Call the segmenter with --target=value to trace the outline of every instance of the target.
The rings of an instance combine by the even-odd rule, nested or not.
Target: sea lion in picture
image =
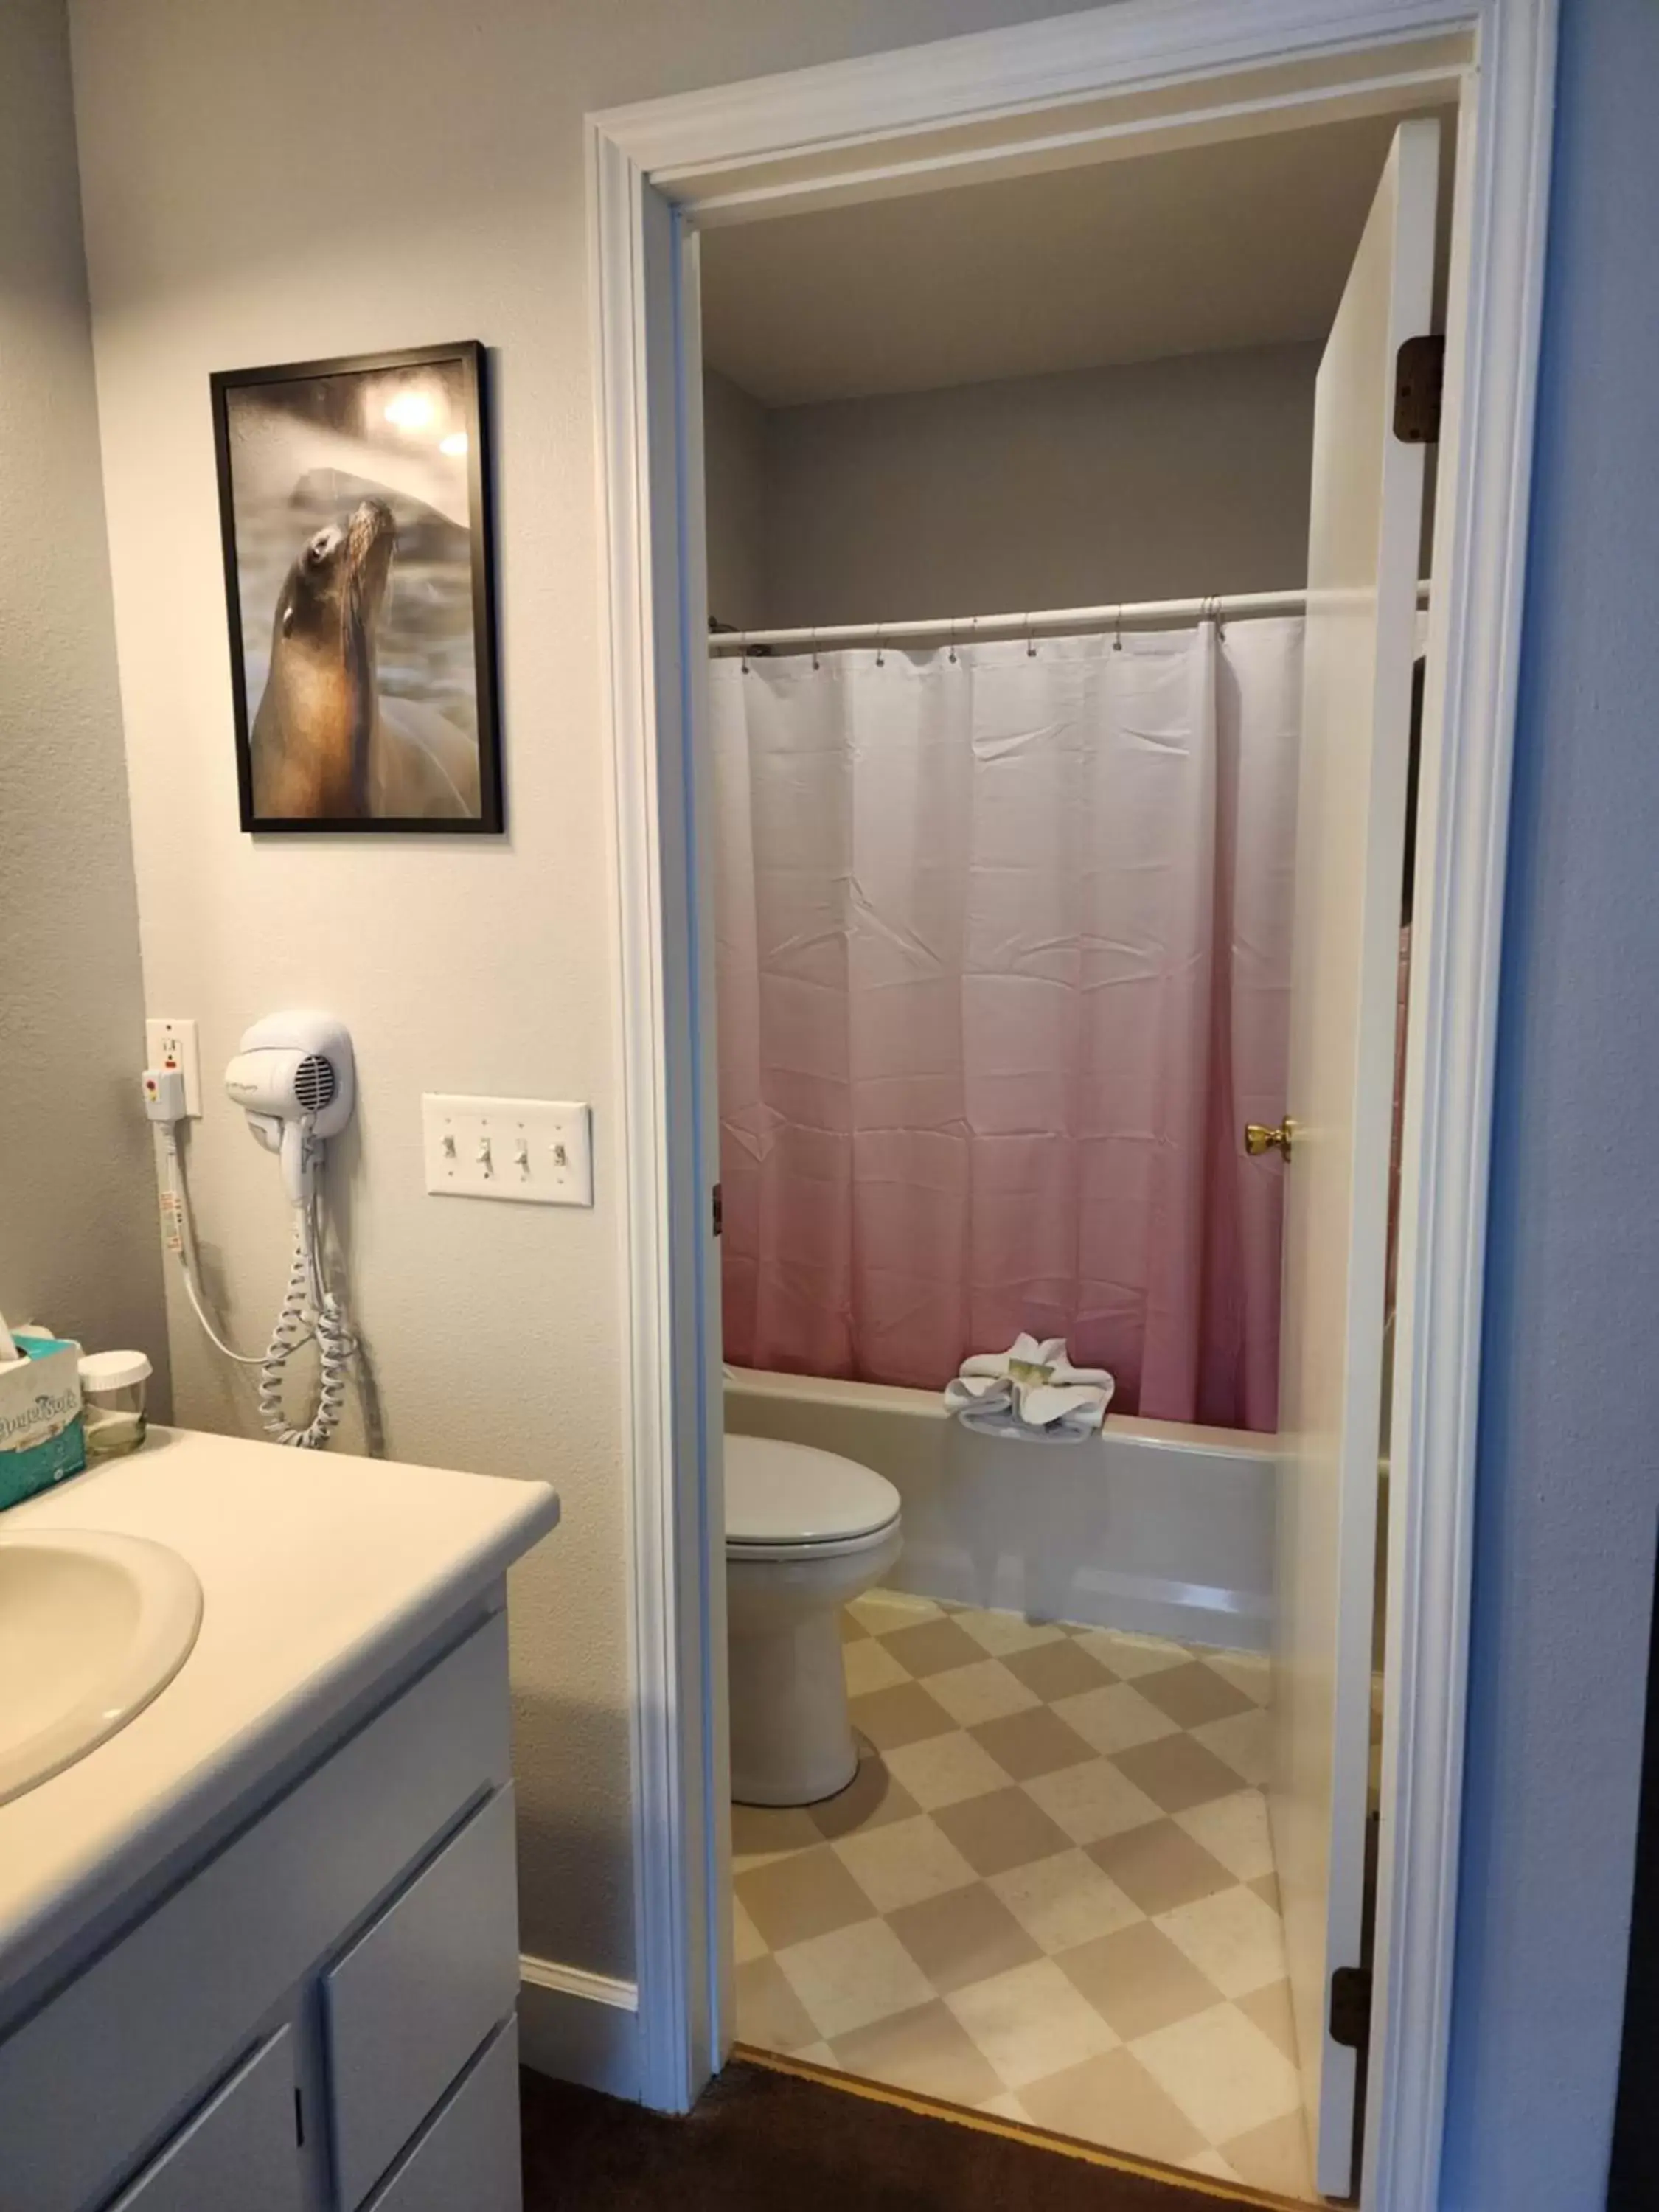
[[[372,816],[371,768],[379,712],[374,635],[388,586],[396,528],[388,506],[368,498],[356,507],[343,525],[330,524],[315,532],[291,567],[278,595],[274,619],[269,675],[252,729],[251,748],[255,813],[260,819],[367,819]]]

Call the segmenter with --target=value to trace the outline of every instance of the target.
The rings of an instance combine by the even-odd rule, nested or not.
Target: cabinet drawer
[[[491,2033],[514,2010],[519,1983],[514,1798],[510,1784],[495,1794],[323,1978],[337,2193],[343,2208],[357,2207]]]
[[[301,2212],[304,2203],[295,2116],[294,2060],[290,2031],[285,2027],[256,2051],[120,2197],[110,2212],[222,2212],[233,2204],[239,2212]]]
[[[507,1779],[509,1717],[505,1617],[495,1614],[363,1727],[0,2046],[0,2144],[4,2145],[4,2212],[76,2212],[103,2201],[125,2171],[185,2112],[293,1989],[416,1863],[470,1803]]]
[[[469,2212],[522,2212],[517,2021],[509,2018],[367,2208],[364,2212],[453,2212],[464,2205]]]

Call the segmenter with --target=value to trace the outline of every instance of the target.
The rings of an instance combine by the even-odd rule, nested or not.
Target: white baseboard
[[[530,1956],[521,1956],[519,2015],[521,2063],[550,2076],[637,2102],[641,2094],[637,1990],[633,1984]]]

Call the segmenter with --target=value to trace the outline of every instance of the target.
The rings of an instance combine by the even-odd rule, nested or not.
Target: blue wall
[[[1654,1144],[1659,1134],[1659,6],[1655,0],[1565,0],[1501,1024],[1477,1518],[1472,1697],[1447,2159],[1442,2202],[1447,2212],[1590,2212],[1602,2203],[1620,2030],[1659,1482],[1659,1229]]]

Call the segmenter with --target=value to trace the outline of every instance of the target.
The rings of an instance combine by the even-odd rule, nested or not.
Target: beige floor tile
[[[734,1886],[737,1896],[767,1944],[774,1950],[872,1917],[874,1907],[830,1844],[821,1842],[809,1849],[737,1875]]]
[[[812,2021],[817,2036],[831,2042],[859,2027],[932,2002],[934,1993],[924,1975],[884,1921],[872,1919],[787,1948],[776,1954],[776,1962]]]
[[[1094,1759],[1097,1755],[1093,1748],[1046,1705],[975,1724],[972,1731],[976,1739],[1006,1771],[1017,1781],[1026,1782],[1038,1776]]]
[[[1185,1646],[1161,1638],[1133,1635],[1115,1631],[1094,1629],[1083,1632],[1076,1638],[1081,1646],[1106,1666],[1116,1679],[1127,1680],[1165,1668],[1189,1662],[1192,1655]]]
[[[933,1601],[898,1591],[878,1589],[864,1593],[846,1608],[857,1624],[867,1632],[878,1635],[943,1617],[943,1607]]]
[[[884,1915],[975,1881],[975,1870],[928,1814],[919,1814],[913,1818],[841,1838],[832,1847],[877,1911]]]
[[[945,2003],[937,2001],[836,2038],[834,2047],[836,2063],[848,2073],[961,2105],[973,2106],[998,2094],[1003,2087],[1000,2075]]]
[[[990,1885],[1042,1950],[1050,1954],[1066,1951],[1142,1919],[1140,1909],[1081,1850],[1074,1849],[990,1878]]]
[[[1055,1701],[1053,1711],[1098,1752],[1110,1755],[1178,1734],[1178,1724],[1155,1706],[1129,1683],[1114,1683]]]
[[[1133,2053],[1209,2143],[1224,2147],[1233,2136],[1298,2110],[1300,2092],[1297,2069],[1256,2026],[1231,2004],[1223,2004],[1133,2040]]]
[[[1003,2091],[997,2095],[982,2100],[977,2108],[987,2114],[1023,2124],[1030,2124],[1030,2117],[1019,2098],[1012,2092]]]
[[[883,1752],[943,1733],[957,1724],[950,1713],[919,1683],[912,1682],[851,1698],[849,1706],[854,1728]]]
[[[975,1737],[962,1729],[890,1750],[884,1759],[891,1775],[920,1807],[931,1811],[1007,1786],[1009,1777]]]
[[[1282,1919],[1282,1899],[1276,1872],[1271,1870],[1266,1874],[1252,1878],[1248,1884]]]
[[[1030,1621],[1016,1613],[971,1608],[954,1609],[952,1618],[988,1654],[999,1656],[1066,1640],[1066,1630],[1057,1624]]]
[[[1163,1933],[1150,1922],[1143,1921],[1056,1954],[1056,1963],[1126,2042],[1212,2007],[1220,1994]]]
[[[1165,1819],[1095,1843],[1089,1847],[1090,1855],[1147,1914],[1160,1913],[1235,1886],[1236,1877],[1172,1820]]]
[[[1165,1810],[1172,1814],[1237,1791],[1238,1777],[1235,1770],[1188,1733],[1178,1733],[1153,1741],[1139,1744],[1115,1755],[1121,1771]]]
[[[1304,2116],[1298,2112],[1273,2120],[1229,2140],[1221,2149],[1245,2185],[1295,2197],[1315,2198]]]
[[[1003,1654],[1004,1664],[1040,1698],[1050,1704],[1061,1698],[1105,1686],[1115,1679],[1108,1669],[1085,1650],[1076,1639],[1067,1637],[1056,1641]]]
[[[1157,1924],[1225,1997],[1237,1998],[1284,1978],[1286,1971],[1282,1928],[1277,1914],[1245,1885],[1236,1885],[1216,1893],[1157,1914]]]
[[[1269,1717],[1265,1711],[1252,1710],[1200,1724],[1192,1730],[1194,1741],[1219,1757],[1249,1786],[1259,1789],[1266,1785],[1270,1747]]]
[[[1178,2162],[1180,2169],[1200,2175],[1228,2181],[1237,2182],[1241,2179],[1220,2152],[1210,2148]]]
[[[866,1635],[854,1643],[842,1644],[842,1657],[848,1696],[860,1696],[911,1680],[909,1671],[889,1651],[887,1639]]]
[[[802,2062],[841,2071],[832,2047],[827,2042],[816,2042],[803,2046],[788,2055]]]
[[[1297,2057],[1297,2046],[1289,1980],[1279,1980],[1234,1999],[1239,2009],[1265,2033],[1286,2057],[1295,2063]]]
[[[842,1641],[845,1644],[854,1643],[866,1637],[871,1632],[849,1608],[843,1607],[837,1617]]]
[[[1178,1826],[1240,1881],[1252,1881],[1273,1871],[1273,1852],[1265,1798],[1259,1790],[1243,1790],[1190,1808],[1175,1815]]]
[[[732,1900],[733,1956],[736,1963],[741,1966],[768,1954],[769,1948],[740,1899],[734,1895]]]
[[[1160,1808],[1124,1776],[1112,1760],[1098,1755],[1087,1762],[1032,1778],[1025,1785],[1030,1795],[1075,1844],[1089,1844],[1164,1818]]]
[[[912,1677],[923,1678],[980,1662],[985,1656],[982,1647],[948,1613],[939,1619],[883,1632],[881,1641],[884,1648]]]
[[[1024,2086],[1019,2094],[1035,2125],[1142,2157],[1175,2164],[1206,2148],[1204,2137],[1127,2050],[1120,2048]]]
[[[1159,1670],[1141,1679],[1141,1693],[1185,1729],[1258,1710],[1253,1700],[1202,1660],[1193,1660],[1189,1664]]]
[[[1038,1706],[1040,1699],[997,1659],[987,1658],[929,1677],[926,1689],[958,1725],[965,1727]]]
[[[935,1988],[944,1993],[1000,1974],[1041,1956],[1037,1946],[988,1884],[977,1883],[899,1910],[888,1916],[889,1923]]]
[[[1237,1651],[1207,1651],[1204,1656],[1207,1663],[1259,1706],[1266,1706],[1271,1702],[1272,1662],[1268,1654]]]
[[[950,1993],[945,2001],[1006,2087],[1018,2090],[1079,2060],[1115,2048],[1118,2039],[1111,2027],[1050,1960],[1039,1960]]]
[[[890,1771],[885,1756],[866,1742],[860,1743],[860,1763],[853,1782],[836,1796],[805,1808],[817,1834],[830,1839],[910,1818],[921,1809]]]
[[[733,1803],[732,1809],[732,1833],[734,1865],[738,1870],[810,1847],[818,1838],[817,1831],[805,1808],[757,1807]]]
[[[738,2039],[763,2049],[790,2053],[814,2043],[819,2032],[775,1960],[769,1955],[738,1965],[734,1978]]]
[[[939,1809],[933,1817],[977,1874],[985,1876],[1000,1874],[1048,1857],[1066,1848],[1066,1838],[1024,1789],[1009,1787]]]

